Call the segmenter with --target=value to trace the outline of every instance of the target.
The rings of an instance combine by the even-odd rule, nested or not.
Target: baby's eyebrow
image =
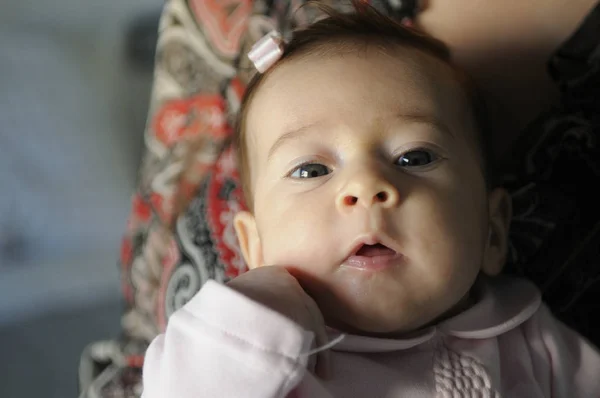
[[[433,116],[425,114],[412,114],[400,113],[396,115],[397,119],[408,122],[431,125],[436,129],[447,134],[454,139],[454,135],[448,126]],[[279,136],[269,150],[267,159],[270,159],[276,151],[278,149],[286,143],[297,139],[307,132],[323,124],[322,122],[314,122],[301,127],[292,129]]]
[[[277,149],[283,145],[287,142],[297,139],[309,130],[310,130],[323,123],[315,122],[317,123],[311,123],[301,127],[292,129],[286,132],[280,136],[278,138],[269,150],[267,159],[270,159]]]
[[[444,123],[435,117],[431,115],[423,114],[410,114],[400,113],[396,115],[398,119],[403,121],[431,125],[436,129],[444,133],[447,133],[451,138],[455,138],[455,137],[451,129]]]

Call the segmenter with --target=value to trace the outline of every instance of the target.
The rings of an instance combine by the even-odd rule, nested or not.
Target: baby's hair
[[[416,50],[438,59],[450,67],[466,95],[478,130],[477,138],[481,152],[483,172],[489,189],[492,185],[490,172],[488,142],[484,135],[488,131],[485,107],[483,100],[473,81],[461,70],[454,65],[449,48],[443,42],[421,32],[404,26],[400,23],[382,14],[371,6],[360,0],[351,0],[355,12],[345,13],[319,2],[309,2],[306,6],[315,6],[327,16],[312,24],[295,31],[290,41],[285,44],[282,56],[266,73],[256,73],[247,86],[234,129],[233,142],[236,152],[242,189],[248,207],[251,211],[253,207],[250,185],[250,169],[246,141],[246,123],[249,106],[258,89],[269,74],[281,64],[304,55],[315,55],[326,56],[333,53],[343,53],[356,52],[359,44],[364,44],[365,49],[370,45],[376,45],[381,49],[399,46]],[[336,44],[331,52],[332,44]]]

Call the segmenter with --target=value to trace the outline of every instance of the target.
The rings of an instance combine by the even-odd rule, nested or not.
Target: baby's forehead
[[[463,89],[452,74],[452,69],[433,57],[413,49],[397,49],[392,52],[373,47],[362,51],[334,53],[330,52],[311,53],[284,61],[265,77],[249,105],[246,122],[248,142],[267,141],[273,132],[281,134],[285,131],[319,121],[335,119],[348,120],[360,115],[365,118],[397,113],[428,114],[438,119],[451,118],[466,106]]]

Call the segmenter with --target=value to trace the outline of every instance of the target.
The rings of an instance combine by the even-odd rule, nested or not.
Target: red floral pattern
[[[240,41],[246,29],[247,21],[252,9],[252,0],[190,0],[189,5],[198,23],[205,31],[208,38],[217,51],[223,55],[230,57],[234,57],[238,55]]]
[[[225,101],[220,95],[200,95],[195,97],[173,100],[165,103],[157,113],[154,119],[153,128],[157,139],[166,146],[169,147],[182,140],[189,139],[202,134],[209,134],[217,138],[223,138],[230,130],[226,119],[225,110]]]
[[[215,166],[215,171],[209,183],[206,195],[207,210],[207,219],[212,233],[213,243],[218,253],[220,261],[225,268],[225,277],[229,279],[237,276],[247,270],[246,266],[241,253],[233,225],[233,218],[238,211],[247,210],[244,202],[233,150],[230,146],[219,158]]]

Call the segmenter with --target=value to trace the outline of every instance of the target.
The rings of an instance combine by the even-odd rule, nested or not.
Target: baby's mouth
[[[383,244],[378,242],[379,243],[369,244],[363,243],[353,254],[348,257],[343,266],[366,271],[382,271],[389,268],[398,266],[404,263],[404,258],[401,254]]]
[[[365,244],[360,247],[355,254],[355,256],[367,257],[390,256],[394,256],[397,252],[380,243],[369,245],[371,244]]]

